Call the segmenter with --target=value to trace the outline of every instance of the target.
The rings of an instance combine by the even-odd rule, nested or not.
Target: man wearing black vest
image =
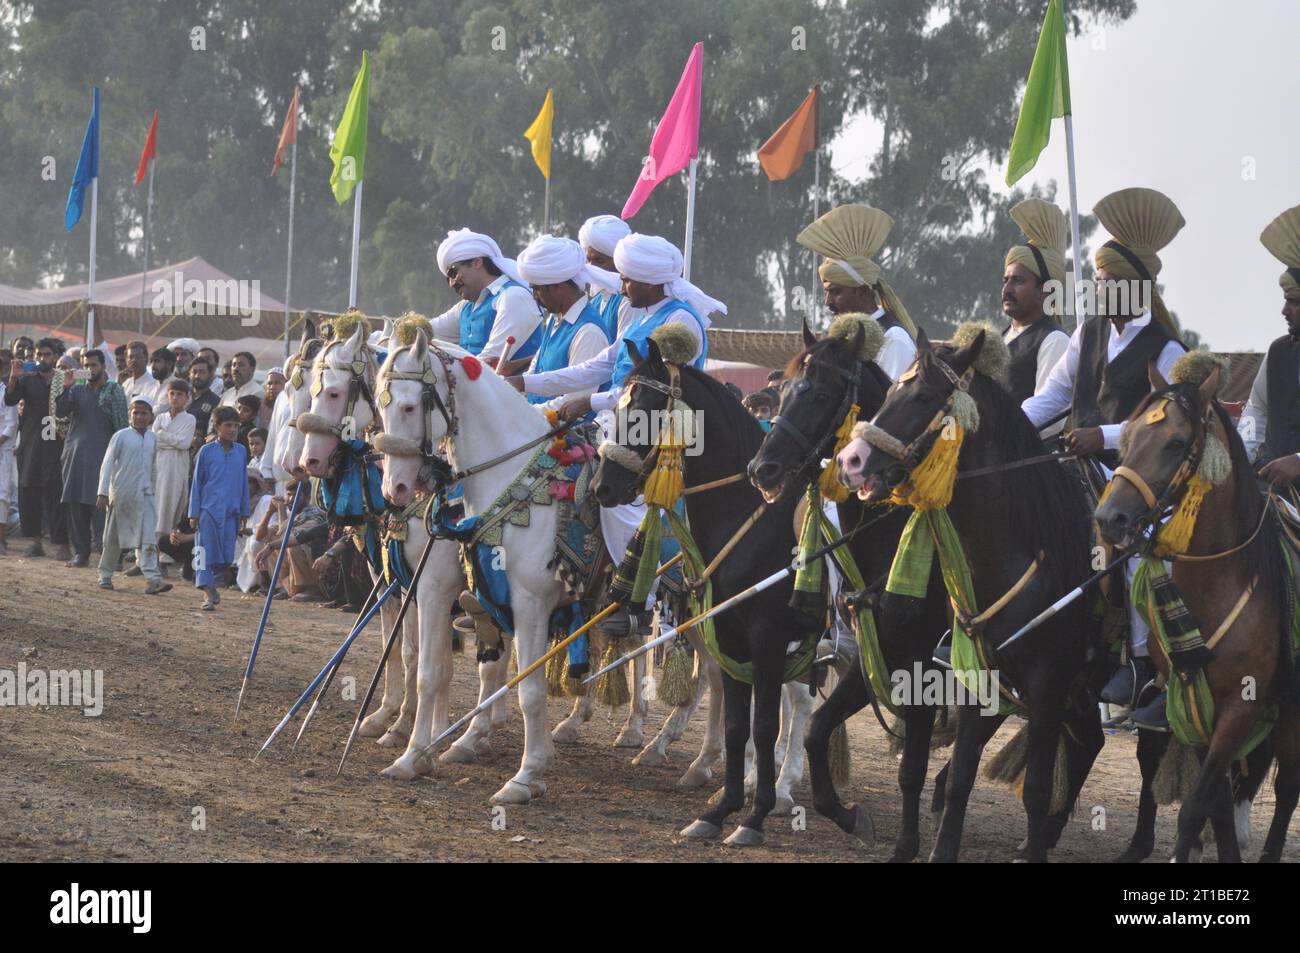
[[[1064,298],[1066,223],[1065,215],[1059,208],[1041,199],[1031,198],[1016,205],[1010,214],[1027,236],[1027,243],[1013,246],[1006,254],[1002,287],[1002,309],[1011,322],[1003,332],[1011,354],[1007,387],[1016,399],[1024,402],[1045,384],[1050,373],[1069,346],[1069,337],[1054,316],[1046,314],[1044,309],[1049,301],[1060,301]],[[1054,288],[1047,287],[1049,281],[1056,282]]]
[[[1287,266],[1280,279],[1284,297],[1282,314],[1286,321],[1288,333],[1272,342],[1256,376],[1249,399],[1239,421],[1238,428],[1249,455],[1260,467],[1261,477],[1277,485],[1288,485],[1300,479],[1300,205],[1277,217],[1263,232],[1260,239],[1266,249]]]
[[[1064,440],[1067,451],[1083,456],[1093,455],[1106,467],[1115,467],[1123,423],[1149,391],[1148,362],[1154,359],[1165,380],[1171,377],[1173,364],[1185,351],[1154,282],[1162,264],[1157,253],[1169,243],[1185,223],[1174,202],[1155,190],[1132,188],[1106,195],[1093,210],[1102,225],[1113,237],[1095,252],[1096,300],[1099,312],[1074,331],[1066,353],[1051,371],[1047,383],[1021,405],[1034,426],[1040,427],[1068,409],[1071,429]],[[1149,629],[1144,619],[1130,607],[1129,657],[1102,692],[1102,701],[1134,708],[1133,720],[1141,727],[1167,731],[1163,692],[1150,699],[1155,670],[1146,646]],[[1126,569],[1130,575],[1136,563],[1134,559]]]

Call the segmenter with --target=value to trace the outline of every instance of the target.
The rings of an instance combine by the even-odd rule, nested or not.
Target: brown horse
[[[1194,473],[1214,484],[1206,494],[1184,554],[1174,554],[1172,577],[1212,649],[1214,659],[1203,669],[1214,699],[1215,715],[1208,748],[1198,750],[1202,766],[1192,791],[1184,800],[1179,814],[1175,861],[1186,862],[1208,817],[1212,823],[1221,861],[1240,861],[1228,770],[1250,732],[1272,704],[1281,706],[1271,741],[1280,766],[1275,780],[1276,810],[1260,860],[1280,861],[1290,818],[1300,795],[1300,717],[1289,637],[1291,587],[1275,518],[1257,488],[1245,449],[1226,411],[1215,398],[1221,379],[1217,367],[1200,381],[1169,384],[1152,363],[1148,369],[1154,391],[1136,409],[1125,426],[1122,464],[1094,515],[1106,541],[1124,546],[1166,509],[1181,502]],[[1171,662],[1156,638],[1151,639],[1151,655],[1160,672],[1169,679]],[[1225,448],[1231,465],[1215,476],[1200,462]],[[1144,764],[1144,792],[1150,787]]]

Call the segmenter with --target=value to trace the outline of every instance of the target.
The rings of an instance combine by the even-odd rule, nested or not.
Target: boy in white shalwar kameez
[[[110,438],[100,470],[96,508],[107,513],[103,541],[103,550],[99,564],[100,588],[114,589],[111,577],[118,565],[123,547],[137,549],[137,563],[148,582],[145,594],[156,594],[168,591],[173,587],[163,580],[159,571],[154,498],[156,438],[149,428],[153,420],[152,403],[146,398],[135,398],[130,405],[130,426],[117,431]]]
[[[196,418],[185,410],[191,391],[188,383],[179,379],[168,381],[167,400],[169,409],[159,414],[152,426],[157,448],[155,497],[156,515],[155,536],[167,537],[186,514],[190,479],[191,447],[196,427]]]

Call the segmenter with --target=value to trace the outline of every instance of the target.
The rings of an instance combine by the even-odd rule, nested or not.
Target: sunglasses
[[[475,259],[471,259],[456,263],[450,266],[447,271],[447,280],[452,281],[457,279],[460,269],[466,266],[472,264]]]

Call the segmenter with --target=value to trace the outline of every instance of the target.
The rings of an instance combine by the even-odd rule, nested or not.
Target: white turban
[[[484,257],[490,259],[497,268],[510,279],[525,284],[518,271],[515,261],[504,257],[499,246],[491,237],[463,228],[451,231],[438,247],[436,257],[439,269],[445,277],[449,268],[458,262]]]
[[[168,345],[168,349],[174,352],[179,348],[188,352],[192,355],[196,355],[200,348],[199,342],[192,338],[180,338],[173,341]]]
[[[579,230],[579,241],[583,248],[592,248],[601,253],[612,257],[619,241],[631,234],[630,227],[622,219],[612,215],[598,215],[587,220]]]
[[[544,235],[533,240],[521,253],[517,261],[518,268],[525,281],[532,286],[556,284],[571,280],[585,291],[588,285],[595,285],[605,291],[617,291],[619,283],[617,275],[587,264],[581,246],[571,239],[548,235]]]
[[[707,314],[712,311],[727,313],[725,304],[709,296],[682,276],[683,254],[671,243],[661,237],[632,233],[619,241],[614,253],[615,262],[620,274],[632,280],[650,284],[662,284],[669,296],[686,301],[708,325]]]

